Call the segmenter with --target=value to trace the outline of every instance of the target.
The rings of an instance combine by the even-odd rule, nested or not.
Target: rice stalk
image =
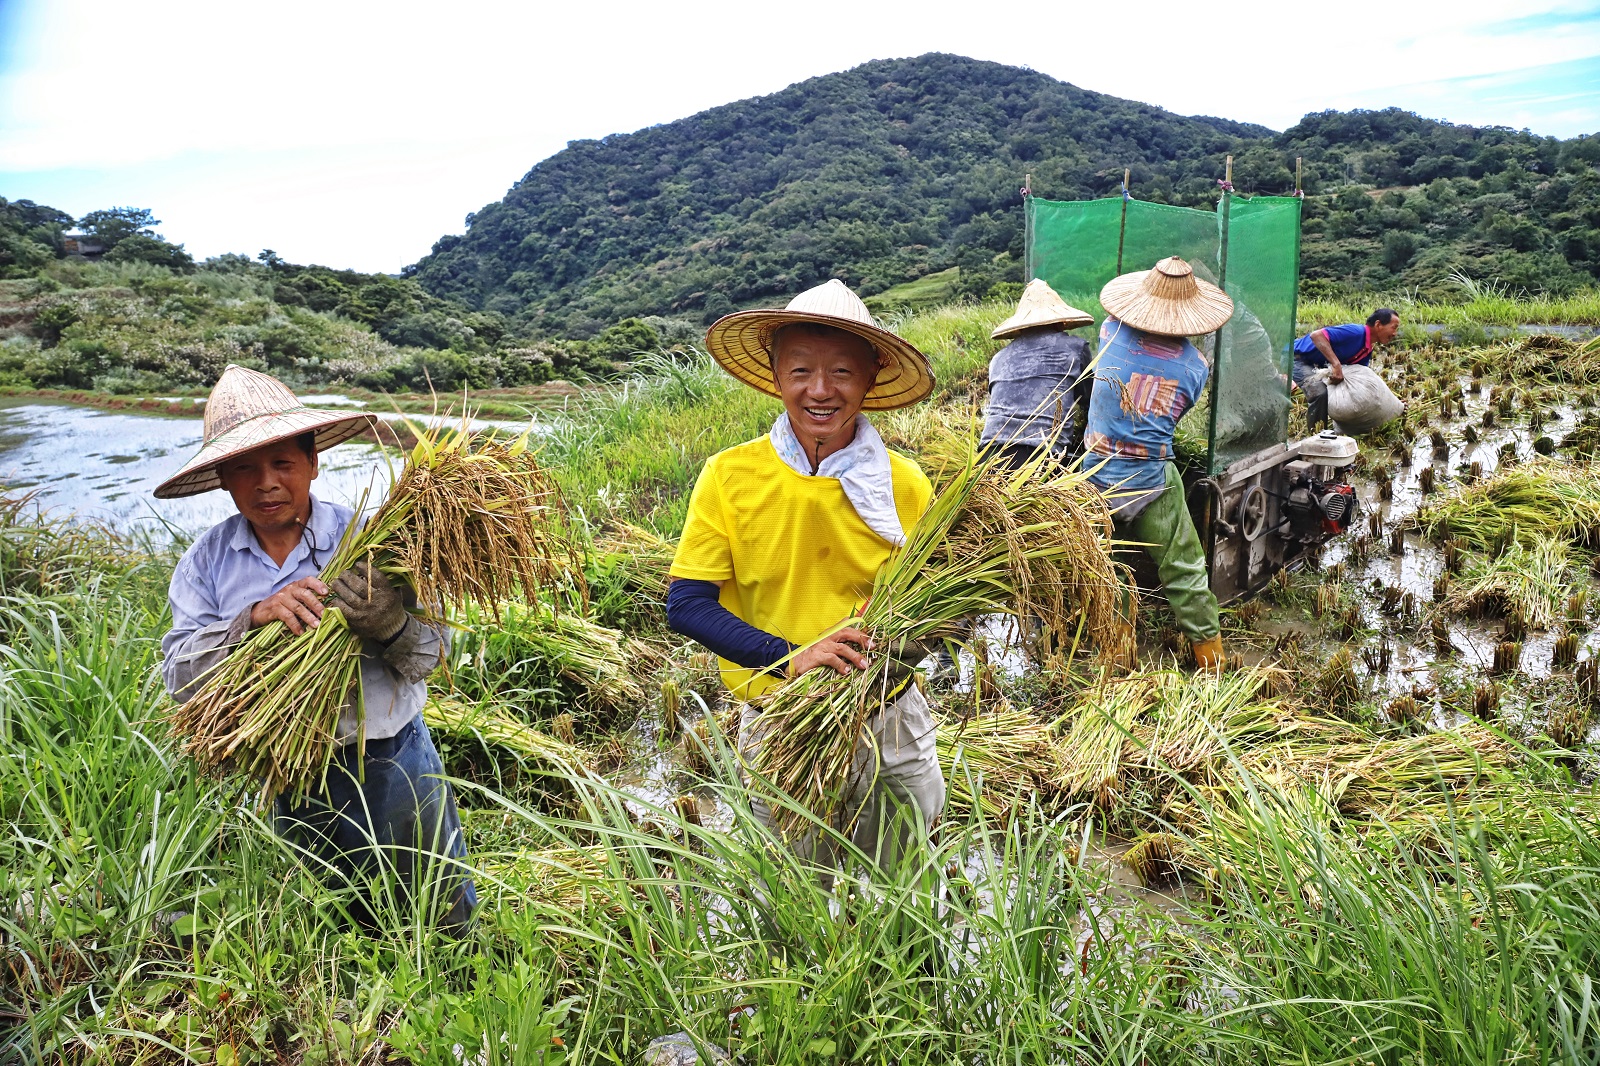
[[[363,558],[412,590],[426,611],[474,602],[498,617],[502,604],[516,596],[575,581],[582,581],[577,555],[554,521],[562,512],[559,491],[529,453],[527,436],[512,439],[442,428],[419,430],[417,444],[382,506],[363,524],[352,523],[320,576],[327,582]],[[363,640],[348,629],[338,608],[328,608],[317,626],[296,637],[279,621],[257,628],[202,681],[199,691],[169,715],[170,726],[204,773],[239,772],[260,781],[262,804],[287,790],[302,798],[321,780],[337,740],[335,733],[341,708],[353,703],[357,710],[356,743],[364,745],[364,716],[358,679]]]
[[[1566,542],[1540,535],[1529,543],[1515,542],[1502,554],[1493,558],[1480,557],[1467,567],[1461,578],[1450,586],[1443,603],[1446,608],[1456,612],[1498,616],[1519,616],[1529,626],[1539,629],[1550,628],[1563,616],[1572,586],[1570,553]]]
[[[485,744],[506,749],[521,759],[550,763],[563,772],[582,773],[592,761],[583,749],[535,730],[490,703],[474,705],[448,697],[434,697],[424,704],[423,717],[430,730],[453,736],[476,739]]]
[[[645,527],[627,523],[617,523],[595,538],[593,544],[595,551],[610,561],[621,571],[625,586],[657,603],[665,603],[669,581],[669,570],[677,548],[676,543]]]
[[[457,616],[467,631],[454,642],[452,674],[457,688],[472,700],[492,699],[521,707],[529,715],[549,713],[575,705],[602,728],[623,713],[635,713],[648,699],[644,679],[662,662],[662,655],[649,645],[575,614],[562,614],[543,602],[532,605],[516,603],[501,606],[499,625],[493,625],[482,608],[468,603]]]
[[[955,818],[976,807],[989,819],[999,822],[1007,819],[1015,803],[1031,794],[1053,793],[1057,768],[1048,726],[1027,712],[1004,702],[964,720],[939,719],[936,741],[939,762],[947,784],[947,811]]]
[[[1592,466],[1537,462],[1499,470],[1491,478],[1465,487],[1419,509],[1417,519],[1425,533],[1438,540],[1451,535],[1480,551],[1515,542],[1529,548],[1542,539],[1556,539],[1589,546],[1600,544],[1600,470]]]
[[[812,671],[760,698],[763,740],[749,761],[752,773],[820,817],[833,818],[870,716],[894,694],[889,675],[894,651],[964,637],[963,622],[980,615],[1002,613],[1036,621],[1044,640],[1072,648],[1091,641],[1105,661],[1120,661],[1131,651],[1132,622],[1124,613],[1123,569],[1111,557],[1111,522],[1104,500],[1079,469],[1055,469],[1041,455],[1013,472],[994,457],[977,458],[969,438],[947,444],[948,457],[935,470],[942,485],[903,546],[880,569],[863,616],[848,620],[870,634],[878,653],[869,667],[842,678],[829,671]],[[790,810],[779,817],[779,830],[789,832],[803,819]]]
[[[1161,674],[1151,727],[1140,739],[1143,749],[1140,763],[1145,767],[1190,775],[1214,765],[1227,749],[1253,736],[1273,736],[1295,727],[1295,721],[1278,702],[1260,695],[1268,676],[1262,671],[1247,670],[1225,675],[1201,674],[1189,677],[1171,670]]]
[[[1136,674],[1125,678],[1105,681],[1089,692],[1070,715],[1071,725],[1055,748],[1061,767],[1060,783],[1064,791],[1072,795],[1091,798],[1102,807],[1111,807],[1123,792],[1125,767],[1130,766],[1135,749],[1133,730],[1135,723],[1156,701],[1162,682],[1158,677]]]

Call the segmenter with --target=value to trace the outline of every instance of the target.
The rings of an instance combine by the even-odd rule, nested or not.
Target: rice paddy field
[[[0,1061],[140,1063],[647,1063],[672,1033],[708,1063],[1568,1063],[1600,1059],[1600,806],[1592,741],[1600,688],[1595,554],[1600,548],[1600,348],[1563,336],[1454,337],[1440,331],[1381,355],[1379,368],[1410,405],[1405,419],[1364,440],[1356,477],[1368,513],[1314,563],[1223,613],[1233,665],[1219,678],[1189,674],[1161,603],[1142,605],[1135,661],[1114,666],[1090,647],[1041,659],[1010,646],[1004,623],[979,625],[953,676],[929,679],[951,802],[931,841],[888,876],[839,841],[845,875],[821,880],[752,818],[713,661],[666,630],[660,602],[689,487],[707,455],[765,431],[778,409],[701,360],[650,360],[624,387],[576,399],[537,454],[564,494],[582,578],[535,600],[459,611],[449,667],[434,676],[426,715],[458,789],[481,906],[475,925],[453,937],[433,928],[438,899],[405,897],[383,881],[340,885],[286,847],[260,812],[252,781],[202,776],[172,736],[157,667],[174,546],[138,542],[8,505],[0,527]],[[933,357],[942,387],[934,403],[876,419],[891,446],[923,457],[975,425],[999,306],[922,311],[896,326]],[[358,898],[376,925],[348,920]]]

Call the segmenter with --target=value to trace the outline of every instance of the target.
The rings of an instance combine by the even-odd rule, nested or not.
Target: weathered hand
[[[853,627],[846,627],[797,653],[788,663],[788,676],[796,677],[819,667],[830,667],[842,676],[848,674],[854,669],[865,669],[870,663],[864,652],[872,647],[871,641],[865,632]]]
[[[323,600],[329,592],[328,587],[314,576],[299,579],[265,599],[255,604],[251,611],[250,622],[252,628],[263,626],[274,620],[282,622],[295,635],[301,634],[305,628],[316,628],[324,609]]]
[[[1342,382],[1344,379],[1344,373],[1342,363],[1334,362],[1330,364],[1329,380],[1332,382]]]
[[[334,597],[332,604],[341,610],[351,630],[360,636],[384,642],[391,640],[405,626],[408,616],[400,594],[385,574],[363,558],[334,579],[332,586]]]

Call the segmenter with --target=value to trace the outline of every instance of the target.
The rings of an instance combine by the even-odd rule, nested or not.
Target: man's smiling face
[[[310,486],[319,471],[316,452],[308,453],[295,438],[262,446],[222,462],[217,468],[220,479],[238,508],[260,537],[295,529],[308,521],[310,513]]]
[[[832,329],[818,333],[792,327],[780,332],[775,341],[774,375],[792,427],[807,456],[830,452],[847,442],[853,434],[854,420],[878,373],[878,356],[866,341],[844,330]],[[837,445],[832,448],[826,447],[831,440]]]

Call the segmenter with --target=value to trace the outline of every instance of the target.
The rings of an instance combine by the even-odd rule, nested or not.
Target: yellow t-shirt
[[[850,617],[870,595],[875,577],[893,547],[866,525],[853,508],[836,478],[802,475],[783,462],[766,436],[713,454],[695,483],[684,530],[670,572],[674,577],[723,582],[719,602],[742,621],[801,646]],[[909,534],[933,495],[930,482],[913,460],[889,451],[896,509],[903,527]],[[749,698],[775,687],[780,679],[721,659],[722,680],[737,697]]]

